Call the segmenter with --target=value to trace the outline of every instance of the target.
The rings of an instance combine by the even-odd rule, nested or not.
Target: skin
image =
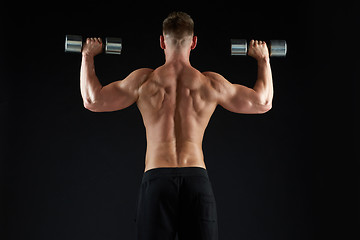
[[[258,76],[253,88],[231,83],[218,73],[212,72],[200,72],[190,65],[190,53],[197,45],[197,36],[184,36],[180,40],[168,34],[163,34],[160,38],[160,46],[164,51],[166,62],[155,70],[146,68],[136,70],[128,75],[125,79],[114,82],[106,86],[101,85],[95,73],[94,57],[102,52],[102,43],[100,38],[88,38],[83,48],[80,82],[82,95],[85,108],[95,112],[105,112],[121,110],[136,103],[141,113],[146,130],[147,146],[145,165],[145,171],[155,168],[168,167],[201,167],[206,169],[202,148],[202,143],[204,132],[215,109],[219,105],[230,111],[237,113],[253,114],[264,113],[270,110],[272,105],[273,91],[272,77],[268,49],[265,42],[252,40],[249,45],[248,55],[256,59],[258,63]]]

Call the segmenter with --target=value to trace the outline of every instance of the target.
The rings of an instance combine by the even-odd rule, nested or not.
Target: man
[[[179,239],[218,239],[216,204],[203,158],[202,145],[203,135],[212,114],[218,104],[230,111],[237,113],[265,113],[271,109],[273,94],[273,88],[268,49],[265,42],[251,40],[248,55],[256,59],[258,63],[258,77],[253,89],[240,85],[231,83],[219,74],[212,72],[200,72],[191,66],[189,59],[191,50],[195,49],[197,42],[197,38],[194,34],[194,22],[188,14],[181,12],[173,12],[163,21],[163,33],[160,37],[160,46],[164,51],[166,60],[165,64],[154,70],[146,68],[136,70],[121,81],[117,81],[103,87],[96,76],[94,66],[94,56],[102,52],[102,43],[100,38],[88,38],[82,50],[81,81],[81,91],[85,108],[95,112],[104,112],[120,110],[136,103],[142,115],[147,137],[147,147],[145,163],[145,171],[140,190],[137,217],[138,239],[143,240],[152,239],[157,240],[174,239],[177,232]]]

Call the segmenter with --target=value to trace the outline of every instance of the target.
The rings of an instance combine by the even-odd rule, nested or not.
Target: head
[[[161,48],[165,50],[165,54],[170,51],[173,52],[188,52],[190,55],[190,51],[196,47],[197,38],[194,34],[194,23],[191,17],[187,14],[183,12],[171,12],[168,16],[163,22],[163,34],[160,38],[160,44]]]

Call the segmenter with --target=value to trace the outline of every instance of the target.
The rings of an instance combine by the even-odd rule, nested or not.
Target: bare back
[[[211,117],[217,105],[210,80],[194,68],[189,65],[181,64],[166,64],[153,71],[143,83],[139,89],[139,97],[137,103],[139,109],[142,115],[146,130],[147,142],[147,146],[145,166],[145,171],[155,168],[164,167],[188,167],[193,166],[206,168],[204,161],[202,149],[202,143],[204,132]]]

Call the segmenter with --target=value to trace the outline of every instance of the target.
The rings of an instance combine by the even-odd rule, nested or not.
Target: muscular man
[[[166,60],[165,64],[154,70],[146,68],[136,70],[128,75],[125,79],[114,82],[106,86],[101,85],[95,73],[94,62],[94,56],[102,52],[102,43],[100,38],[88,38],[83,48],[80,82],[82,95],[85,108],[95,112],[104,112],[120,110],[136,103],[141,113],[146,130],[147,144],[144,175],[140,189],[137,218],[138,239],[143,240],[151,239],[156,240],[174,239],[177,232],[180,239],[217,239],[217,218],[215,200],[207,173],[202,150],[202,142],[205,129],[215,109],[218,104],[231,112],[252,114],[257,113],[264,113],[270,110],[272,105],[273,91],[272,77],[267,46],[265,42],[251,40],[248,55],[256,59],[258,64],[258,73],[256,82],[253,88],[231,83],[222,76],[214,72],[200,72],[191,65],[189,60],[190,52],[197,46],[197,38],[194,34],[194,22],[188,14],[181,12],[173,12],[163,21],[163,33],[160,37],[160,46],[164,51]]]

